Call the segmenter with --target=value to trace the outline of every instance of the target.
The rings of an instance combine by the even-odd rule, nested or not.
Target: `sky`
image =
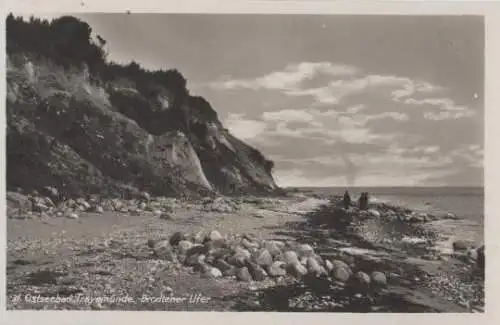
[[[477,16],[369,16],[335,15],[225,15],[118,14],[90,14],[77,16],[89,23],[95,33],[106,39],[109,59],[125,63],[134,60],[147,68],[176,68],[186,77],[191,94],[205,97],[217,112],[222,122],[235,136],[257,148],[275,162],[274,177],[280,186],[483,186],[484,80],[484,20]]]

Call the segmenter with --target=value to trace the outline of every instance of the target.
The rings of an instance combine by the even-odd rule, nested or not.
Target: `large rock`
[[[287,265],[287,272],[292,275],[298,278],[302,277],[308,273],[307,268],[297,261],[296,263],[290,264]]]
[[[286,264],[289,265],[293,265],[299,262],[297,254],[293,251],[286,251],[283,255],[283,259]]]
[[[378,271],[374,271],[371,275],[371,282],[373,286],[378,287],[385,287],[387,284],[387,279],[384,273]]]
[[[193,247],[193,245],[190,241],[184,240],[182,240],[178,242],[178,246],[179,254],[181,254],[186,255],[189,250]]]
[[[223,272],[224,272],[229,269],[233,268],[233,266],[228,263],[223,259],[221,258],[217,258],[219,259],[216,259],[213,265],[217,268]]]
[[[368,209],[368,213],[371,214],[369,215],[376,218],[380,218],[381,216],[380,212],[374,209],[370,209],[369,211]]]
[[[237,270],[236,275],[237,279],[241,281],[249,282],[253,280],[253,279],[247,267],[242,267]]]
[[[247,261],[246,265],[252,277],[255,281],[263,281],[267,276],[267,274],[264,269],[257,264],[250,261]]]
[[[308,257],[307,260],[306,264],[307,268],[309,274],[313,274],[314,275],[319,276],[323,273],[320,265],[317,260],[313,257]]]
[[[224,240],[223,236],[216,230],[214,230],[210,232],[208,236],[208,240],[213,241]]]
[[[280,261],[276,261],[272,263],[267,269],[269,276],[273,277],[277,277],[286,275],[286,266],[284,262]]]
[[[171,245],[170,244],[167,240],[163,240],[156,243],[155,244],[153,248],[154,255],[158,257],[158,258],[163,259],[170,262],[178,262],[177,257],[173,250]]]
[[[354,274],[352,283],[355,288],[361,291],[365,291],[369,289],[371,282],[371,280],[369,276],[365,272],[359,271]]]
[[[453,242],[452,246],[454,251],[466,251],[472,247],[472,243],[468,241],[462,240],[458,240],[454,242]]]
[[[312,256],[314,253],[314,249],[308,244],[302,244],[297,247],[297,251],[300,257],[301,256],[309,257]]]
[[[255,253],[254,254],[254,261],[259,265],[263,267],[266,267],[272,264],[273,263],[273,259],[270,253],[267,249],[263,248],[264,249],[261,249]]]
[[[264,248],[265,248],[268,250],[272,257],[274,257],[282,253],[281,249],[285,245],[281,242],[277,241],[266,241],[264,244]]]
[[[351,267],[346,263],[344,261],[338,260],[334,260],[330,263],[332,263],[333,269],[340,268],[344,268],[351,276],[353,273]]]
[[[207,267],[204,271],[203,273],[205,277],[214,278],[219,278],[223,275],[221,271],[215,267]]]
[[[350,279],[351,275],[350,269],[344,268],[346,267],[340,267],[338,266],[333,268],[330,274],[331,274],[332,278],[339,282],[346,283]]]
[[[172,246],[174,246],[178,245],[179,242],[184,239],[184,234],[181,232],[176,232],[171,236],[169,241]]]

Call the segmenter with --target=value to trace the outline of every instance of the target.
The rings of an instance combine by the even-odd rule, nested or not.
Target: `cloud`
[[[476,169],[482,169],[482,147],[473,142],[480,141],[476,133],[462,137],[460,131],[470,123],[466,118],[478,115],[471,108],[448,97],[449,90],[426,81],[388,74],[367,74],[358,68],[322,62],[318,63],[308,63],[289,65],[282,71],[277,71],[252,79],[225,79],[216,93],[222,96],[234,96],[235,100],[232,104],[243,113],[229,115],[224,123],[234,135],[252,144],[276,162],[276,173],[279,184],[292,185],[330,186],[335,185],[383,186],[388,185],[409,186],[424,185],[438,180],[449,181],[455,174],[466,180],[466,172],[477,175]],[[453,120],[453,122],[439,124],[439,132],[435,132],[435,121]],[[240,103],[247,96],[249,102]],[[239,91],[221,92],[230,89]]]
[[[336,77],[353,75],[357,73],[357,68],[350,66],[339,64],[333,64],[329,62],[301,62],[303,63],[287,65],[283,71],[276,71],[263,76],[252,79],[231,79],[213,82],[210,86],[216,89],[251,89],[255,90],[262,89],[284,90],[295,89],[305,80],[309,80],[321,74]]]
[[[266,127],[266,123],[260,121],[244,119],[242,114],[230,114],[224,123],[234,136],[242,140],[247,140],[255,138],[259,136],[264,131]]]
[[[476,114],[474,111],[464,106],[456,105],[454,101],[448,98],[430,98],[422,99],[418,100],[413,98],[409,98],[404,101],[405,104],[425,106],[429,106],[433,108],[437,109],[437,111],[430,111],[424,112],[424,118],[430,120],[438,121],[440,120],[457,119],[466,117],[470,117]]]
[[[449,98],[415,98],[432,95],[444,90],[441,86],[422,80],[413,80],[407,77],[392,75],[366,74],[359,68],[347,65],[328,62],[303,62],[298,64],[291,64],[286,66],[283,71],[275,71],[268,74],[251,79],[232,79],[228,78],[211,83],[210,87],[220,90],[241,90],[245,89],[258,90],[262,89],[278,91],[286,96],[305,98],[310,97],[313,101],[311,106],[337,105],[347,98],[354,96],[365,96],[369,93],[374,93],[380,97],[398,104],[399,109],[407,111],[412,109],[412,106],[419,106],[423,107],[420,113],[425,119],[435,121],[465,118],[475,115],[474,111],[465,106],[458,105]],[[323,81],[323,85],[308,88],[304,81],[310,81],[321,76],[329,77]],[[407,116],[398,115],[403,120],[407,120]],[[356,103],[360,106],[365,103]]]

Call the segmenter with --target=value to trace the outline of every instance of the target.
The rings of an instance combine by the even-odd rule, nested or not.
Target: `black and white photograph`
[[[38,13],[10,12],[5,14],[6,263],[5,300],[7,310],[284,312],[358,313],[485,313],[485,201],[484,197],[485,115],[485,18],[480,15],[407,15],[207,13],[117,12]]]

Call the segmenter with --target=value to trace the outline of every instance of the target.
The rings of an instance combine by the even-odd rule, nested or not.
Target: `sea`
[[[437,244],[438,248],[443,251],[448,251],[452,249],[452,243],[457,240],[463,240],[470,241],[477,247],[484,243],[484,187],[352,187],[348,188],[342,187],[316,188],[298,188],[298,190],[307,194],[315,194],[321,196],[343,195],[344,191],[348,190],[353,200],[357,200],[362,192],[369,192],[371,202],[382,202],[405,207],[418,211],[431,213],[437,215],[453,213],[459,220],[440,220],[431,222],[431,226],[439,231],[447,239]]]

